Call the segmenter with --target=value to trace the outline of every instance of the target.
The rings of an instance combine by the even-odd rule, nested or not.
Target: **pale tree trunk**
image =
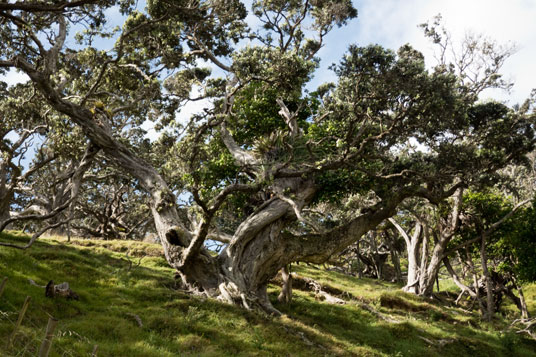
[[[408,252],[408,264],[407,283],[403,290],[407,292],[416,294],[419,290],[419,246],[419,242],[412,241],[412,244],[407,248]]]
[[[426,276],[424,273],[426,270],[427,265],[428,267],[428,252],[429,232],[427,223],[423,223],[423,237],[422,246],[421,259],[419,271],[420,272],[419,281],[419,289],[418,293],[420,293],[422,289],[423,286],[425,286],[425,282]]]
[[[519,283],[515,277],[512,277],[513,284],[515,289],[517,290],[519,297],[517,297],[509,290],[507,290],[507,292],[510,297],[514,302],[520,311],[522,320],[523,319],[529,319],[530,317],[530,313],[529,315],[528,309],[521,284]]]
[[[487,238],[485,232],[481,236],[481,250],[480,248],[482,270],[485,281],[486,295],[486,313],[483,317],[489,321],[493,320],[492,319],[495,311],[495,307],[493,293],[493,285],[488,268],[488,263],[486,246],[486,242]]]
[[[527,306],[523,291],[521,286],[516,284],[517,292],[518,290],[520,304],[519,306],[521,314],[521,317],[524,319],[529,319],[530,317]]]
[[[406,244],[408,259],[408,264],[407,283],[403,290],[412,293],[417,294],[419,290],[419,248],[422,241],[422,223],[417,222],[412,235],[410,236],[401,225],[396,222],[393,218],[389,218],[389,220],[402,236]]]
[[[290,273],[290,265],[287,265],[281,269],[282,285],[281,293],[278,297],[278,301],[281,303],[288,304],[291,302],[292,296],[292,276]]]
[[[458,188],[453,196],[453,207],[446,222],[439,224],[439,228],[438,236],[435,240],[431,256],[426,271],[420,272],[426,276],[421,280],[422,284],[420,287],[419,295],[427,297],[431,297],[433,292],[433,285],[437,280],[442,261],[445,256],[445,250],[458,228],[459,224],[459,215],[461,207],[463,194],[463,188]]]
[[[442,259],[443,259],[444,247],[442,244],[436,244],[433,249],[429,264],[424,274],[424,278],[421,280],[423,284],[420,288],[419,295],[427,297],[431,297],[433,292],[433,288],[440,268]]]
[[[443,262],[448,272],[451,276],[456,285],[460,288],[462,292],[456,300],[457,305],[459,301],[463,295],[465,293],[469,294],[473,299],[477,298],[475,291],[468,286],[463,283],[462,279],[460,279],[450,263],[450,261],[447,256],[443,260]]]

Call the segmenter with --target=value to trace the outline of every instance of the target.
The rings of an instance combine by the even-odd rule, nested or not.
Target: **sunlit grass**
[[[88,356],[97,344],[99,356],[410,356],[536,356],[536,345],[514,334],[504,334],[499,331],[507,325],[499,319],[493,326],[481,323],[477,314],[468,314],[459,309],[451,308],[401,292],[400,285],[369,279],[359,279],[305,265],[293,265],[293,271],[352,294],[357,299],[345,305],[331,305],[317,300],[312,292],[296,290],[292,304],[285,306],[275,303],[279,288],[271,286],[269,290],[276,307],[287,315],[279,318],[270,317],[213,301],[194,298],[174,289],[173,273],[161,255],[159,245],[137,242],[77,240],[68,244],[61,236],[42,239],[27,251],[0,248],[0,278],[7,276],[10,280],[0,301],[0,355],[34,356],[42,339],[49,314],[59,319],[51,356],[69,355]],[[45,299],[44,289],[28,284],[29,278],[44,286],[52,278],[57,284],[67,280],[81,300]],[[13,326],[9,320],[16,320],[16,313],[27,295],[33,297],[28,312],[11,351],[2,351]],[[364,303],[398,322],[387,322],[359,306]],[[526,297],[533,310],[535,306],[536,286],[532,285],[526,289]],[[4,234],[0,237],[4,241],[21,241],[28,238],[18,233]],[[133,263],[132,267],[126,256],[127,250]],[[141,319],[143,326],[139,326],[135,316]],[[144,257],[138,267],[139,257]]]

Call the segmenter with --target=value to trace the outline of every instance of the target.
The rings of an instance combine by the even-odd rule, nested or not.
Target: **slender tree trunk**
[[[433,288],[440,268],[443,257],[444,249],[444,242],[440,242],[435,245],[427,268],[425,272],[424,271],[425,277],[420,281],[423,281],[423,284],[420,288],[419,295],[427,297],[431,297],[433,292]]]
[[[452,278],[454,282],[462,291],[462,292],[456,301],[457,305],[459,301],[463,295],[465,293],[469,294],[472,298],[476,298],[476,294],[469,286],[465,285],[459,277],[450,263],[450,262],[447,256],[443,260],[444,264]]]
[[[488,268],[488,264],[486,246],[486,235],[482,233],[481,238],[481,247],[480,251],[481,255],[481,262],[483,274],[485,280],[486,294],[486,299],[487,309],[486,313],[483,317],[489,321],[491,321],[493,317],[495,310],[495,304],[493,294],[493,285]]]
[[[517,290],[519,295],[520,305],[521,317],[524,319],[529,319],[530,317],[527,306],[523,291],[521,286],[516,284]]]
[[[419,295],[427,297],[431,297],[433,292],[433,287],[438,278],[438,275],[441,264],[444,257],[446,247],[451,240],[458,228],[459,222],[459,213],[461,208],[463,193],[463,188],[457,188],[453,196],[453,207],[446,221],[439,224],[440,230],[439,228],[438,237],[434,236],[434,247],[426,271],[420,272],[426,276],[421,280],[422,284],[420,287]]]
[[[281,270],[282,282],[282,287],[280,295],[278,297],[278,301],[281,303],[288,304],[291,302],[292,296],[292,276],[290,273],[290,265],[288,265],[282,268]]]
[[[424,224],[423,227],[422,250],[420,259],[421,259],[419,271],[419,289],[416,293],[420,294],[424,287],[426,283],[426,268],[428,264],[428,249],[429,233],[427,224]]]
[[[480,309],[483,316],[486,314],[486,310],[482,302],[480,295],[480,288],[477,275],[476,272],[472,259],[471,255],[467,248],[466,249],[466,260],[470,269],[472,275],[475,294],[475,299],[478,303]]]
[[[513,282],[515,287],[518,292],[519,296],[519,303],[518,307],[520,310],[522,319],[526,319],[530,318],[530,317],[527,306],[523,291],[521,284],[520,285],[514,275],[513,280]]]
[[[407,283],[403,290],[410,293],[417,294],[419,291],[419,279],[420,281],[419,272],[419,246],[418,241],[412,241],[410,246],[408,248],[408,266]]]
[[[411,237],[409,235],[393,218],[388,219],[402,236],[405,240],[408,259],[408,264],[407,281],[406,285],[402,290],[415,294],[419,293],[419,248],[422,241],[422,223],[417,222]]]

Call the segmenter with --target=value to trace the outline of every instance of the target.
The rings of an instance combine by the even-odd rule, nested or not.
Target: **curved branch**
[[[229,151],[239,166],[253,166],[258,163],[256,159],[247,151],[239,147],[239,146],[234,139],[227,129],[225,122],[224,120],[220,126],[220,132],[222,140]]]
[[[60,226],[72,220],[72,217],[68,217],[67,219],[57,222],[53,224],[50,224],[43,228],[39,231],[33,234],[29,242],[25,245],[19,245],[11,243],[0,242],[0,246],[2,246],[19,249],[24,250],[25,250],[31,247],[39,237],[49,230]]]
[[[93,4],[97,4],[102,1],[96,0],[80,0],[71,2],[67,1],[59,4],[35,3],[30,3],[27,1],[20,1],[13,3],[0,3],[0,10],[13,11],[42,12],[62,12],[69,8],[73,8],[80,7],[86,5]]]
[[[222,63],[206,46],[197,39],[198,38],[192,35],[186,37],[193,42],[195,42],[195,44],[201,48],[202,53],[203,53],[217,66],[227,72],[231,72],[231,66],[228,66]]]

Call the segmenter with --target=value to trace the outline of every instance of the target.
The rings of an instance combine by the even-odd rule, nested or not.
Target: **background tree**
[[[466,249],[466,261],[471,270],[473,277],[472,289],[462,283],[453,270],[447,258],[445,264],[458,285],[474,299],[478,299],[484,317],[490,321],[499,309],[504,296],[510,297],[519,308],[523,318],[528,318],[528,313],[518,275],[520,271],[532,266],[531,262],[523,266],[516,255],[516,249],[530,247],[529,238],[527,242],[521,242],[519,238],[520,232],[533,225],[531,221],[520,221],[517,216],[526,218],[530,211],[523,206],[530,201],[526,200],[513,205],[504,195],[494,192],[467,192],[463,212],[463,224],[460,231],[460,237],[453,242],[454,247],[448,250],[451,254],[458,249]],[[519,297],[514,295],[513,290],[518,291]],[[479,265],[474,264],[472,260],[476,260]],[[513,242],[520,244],[516,247]]]
[[[146,202],[146,195],[129,179],[112,169],[96,169],[97,175],[91,175],[85,184],[76,206],[71,227],[77,236],[110,239],[133,239],[142,240],[150,230],[152,221],[149,208]]]
[[[68,219],[65,213],[75,200],[85,172],[89,167],[94,156],[98,149],[91,145],[84,147],[86,140],[74,126],[57,115],[51,108],[43,103],[43,99],[34,89],[31,84],[18,84],[4,90],[0,99],[0,111],[2,115],[2,138],[0,170],[1,177],[0,184],[1,210],[0,231],[9,226],[22,228],[30,225],[35,233],[31,243],[40,235],[50,230],[58,230]],[[28,248],[28,244],[19,248]]]

